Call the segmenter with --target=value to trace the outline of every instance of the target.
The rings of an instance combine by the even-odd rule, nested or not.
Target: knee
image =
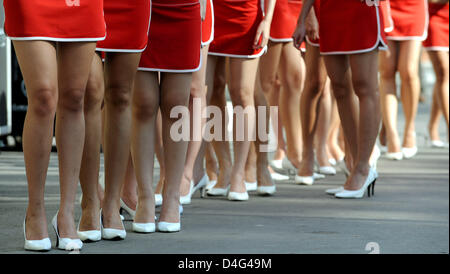
[[[133,118],[139,121],[144,121],[152,119],[157,115],[159,108],[158,100],[150,98],[138,98],[140,99],[133,100],[132,113],[133,111]]]
[[[247,86],[230,86],[230,91],[233,102],[235,105],[239,105],[243,107],[246,107],[254,104],[254,91],[251,87]]]
[[[109,106],[113,107],[116,111],[123,111],[127,109],[130,105],[131,103],[131,87],[124,86],[118,85],[113,85],[106,87],[105,98],[105,103]]]
[[[436,81],[440,83],[447,82],[449,81],[449,69],[448,64],[440,63],[439,64],[435,64],[434,68],[436,77]]]
[[[325,81],[323,81],[315,77],[311,77],[305,84],[304,92],[313,96],[317,96],[320,95],[323,90],[325,85]]]
[[[36,95],[34,96],[29,96],[29,102],[28,111],[40,117],[45,117],[52,116],[56,113],[57,99],[57,91],[56,87],[46,86],[42,86],[32,92]]]
[[[366,79],[353,79],[352,83],[356,96],[361,99],[361,98],[366,97],[364,98],[378,96],[378,88],[377,86]]]
[[[282,85],[277,81],[275,77],[271,78],[267,78],[261,79],[261,87],[265,95],[268,96],[273,89],[278,87]]]
[[[342,99],[344,99],[349,95],[351,91],[351,87],[349,86],[347,82],[342,79],[332,79],[331,82],[333,92],[334,96],[338,101]]]
[[[102,102],[104,98],[104,86],[103,81],[89,81],[86,90],[85,99],[85,103],[84,107],[85,111],[89,111],[97,108],[100,107]]]
[[[399,70],[400,76],[402,83],[411,83],[419,80],[419,72],[417,67],[413,66],[403,66],[405,67],[400,67]]]
[[[204,96],[205,90],[205,85],[201,82],[196,81],[192,81],[190,92],[191,96],[195,98],[199,98],[203,96]]]
[[[68,111],[77,112],[81,112],[83,109],[85,90],[84,88],[75,87],[71,87],[61,90],[60,91],[60,95],[58,101],[58,108],[60,108]]]
[[[291,96],[292,95],[296,95],[300,93],[301,92],[302,82],[301,72],[299,71],[292,71],[285,81],[288,88],[283,91],[284,92],[289,92]],[[323,84],[318,81],[317,81],[316,85],[318,89],[319,88],[323,87]]]
[[[380,67],[380,77],[383,79],[395,79],[396,72],[396,68],[391,66],[384,66]]]

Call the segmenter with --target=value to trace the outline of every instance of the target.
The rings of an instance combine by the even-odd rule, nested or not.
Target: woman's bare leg
[[[55,47],[52,43],[41,41],[13,41],[14,46],[27,89],[28,107],[24,125],[23,136],[23,148],[28,188],[28,203],[26,217],[26,238],[29,240],[40,240],[48,237],[46,217],[44,202],[44,191],[52,144],[54,119],[58,97],[57,66],[56,51]]]
[[[353,190],[360,189],[364,183],[368,175],[370,166],[369,161],[378,133],[380,121],[380,114],[377,71],[378,71],[378,51],[372,51],[372,52],[347,56],[326,56],[325,61],[338,105],[345,136],[348,144],[357,144],[350,148],[355,165],[344,187],[348,190]],[[359,120],[357,116],[358,110],[355,108],[353,99],[351,95],[352,85],[359,100]],[[358,120],[361,121],[358,126]],[[350,75],[350,67],[351,69],[351,78]]]
[[[60,179],[60,207],[58,213],[58,231],[61,238],[77,238],[76,226],[74,222],[74,208],[76,193],[79,179],[85,136],[84,97],[94,54],[96,45],[95,43],[58,43],[57,48],[58,72],[58,91],[59,95],[56,119],[56,141],[58,149],[58,156]]]
[[[283,91],[280,95],[280,116],[283,120],[283,123],[286,134],[287,152],[287,156],[293,165],[298,168],[300,165],[302,157],[302,133],[300,111],[300,100],[305,80],[305,64],[300,52],[294,47],[292,42],[284,43],[281,56],[280,67],[281,80],[283,88]]]
[[[104,152],[105,158],[105,196],[102,209],[104,228],[123,229],[122,222],[119,215],[120,203],[120,196],[124,180],[129,159],[131,132],[131,95],[138,64],[140,59],[140,54],[130,53],[107,53],[105,67],[105,108],[106,112],[105,127]]]
[[[132,158],[131,151],[129,157],[129,158],[125,175],[125,177],[121,192],[121,198],[122,200],[130,209],[135,210],[136,208],[138,197],[137,190],[138,192],[138,186],[135,169]]]
[[[100,165],[100,154],[102,129],[102,111],[101,109],[104,96],[104,85],[103,66],[101,58],[96,54],[94,57],[92,64],[84,101],[85,129],[85,140],[80,172],[80,183],[83,195],[81,204],[82,210],[82,214],[79,227],[79,231],[100,230],[99,223],[99,212],[101,207],[98,190],[98,184]]]
[[[165,168],[170,171],[165,176],[165,181],[163,189],[163,201],[160,218],[160,222],[178,223],[180,220],[179,206],[180,202],[180,187],[188,146],[188,142],[183,140],[175,141],[171,135],[171,128],[177,120],[170,117],[170,113],[174,107],[188,107],[192,75],[191,73],[162,73],[160,85],[161,93],[160,98],[160,106],[162,118],[162,128],[163,144],[165,164]]]
[[[379,56],[380,72],[380,84],[381,106],[383,121],[383,125],[385,129],[387,144],[388,148],[388,152],[401,152],[401,147],[397,127],[398,103],[395,78],[398,64],[398,51],[399,47],[398,42],[388,40],[389,51],[381,51]]]
[[[319,105],[319,100],[322,94],[325,85],[327,74],[325,66],[321,57],[319,48],[312,46],[307,43],[306,48],[305,62],[306,62],[306,80],[304,89],[301,98],[300,105],[301,123],[302,129],[303,151],[301,166],[300,164],[298,175],[301,176],[312,176],[314,169],[314,136],[317,125],[317,121]]]
[[[320,101],[318,121],[317,120],[316,141],[316,155],[319,166],[323,167],[327,166],[331,166],[328,156],[329,152],[327,142],[328,135],[330,128],[331,113],[332,109],[331,90],[331,86],[330,81],[327,81]]]
[[[445,119],[447,126],[447,141],[449,141],[449,136],[450,132],[449,125],[449,59],[449,53],[441,51],[438,52],[430,51],[429,54],[431,60],[436,74],[436,83],[434,89],[434,93],[437,94],[436,98],[441,111]]]
[[[193,179],[193,173],[195,162],[200,151],[203,141],[203,137],[202,130],[207,120],[202,118],[202,114],[205,109],[207,104],[206,97],[207,93],[206,84],[206,74],[209,46],[202,47],[202,58],[203,62],[200,70],[192,74],[191,93],[189,104],[189,108],[191,115],[191,140],[189,143],[186,160],[184,171],[182,179],[180,192],[182,197],[190,193],[190,184]],[[194,104],[194,100],[200,102],[199,108]],[[199,125],[201,128],[195,128],[194,125]],[[193,116],[197,114],[197,118]],[[194,181],[195,184],[198,181]]]
[[[430,117],[428,125],[429,136],[432,142],[433,141],[440,141],[439,130],[439,125],[440,119],[442,116],[441,107],[440,109],[438,94],[435,87],[433,91],[431,108],[430,113]]]
[[[138,203],[134,220],[137,223],[153,223],[155,215],[155,200],[153,192],[153,181],[155,142],[155,135],[156,121],[159,108],[160,92],[158,80],[158,74],[153,72],[143,72],[139,71],[136,76],[132,104],[132,129],[131,146],[133,162],[135,169],[138,185]]]
[[[415,120],[419,103],[420,91],[419,66],[420,52],[422,45],[420,41],[402,41],[400,44],[398,70],[400,74],[401,82],[401,97],[403,109],[405,116],[405,123],[403,143],[402,146],[406,148],[411,148],[416,146],[415,125]]]
[[[340,126],[341,122],[340,121],[339,114],[337,109],[337,105],[333,95],[331,95],[332,101],[332,110],[331,114],[330,131],[328,137],[328,147],[332,156],[336,161],[340,161],[343,160],[345,154],[339,144]]]
[[[255,130],[255,110],[254,93],[259,59],[244,59],[230,58],[230,83],[229,87],[231,99],[235,108],[239,106],[248,113],[240,125],[236,118],[236,123],[234,123],[234,160],[232,170],[230,192],[244,193],[246,190],[244,182],[245,170],[245,165],[249,151],[250,145],[250,138]],[[243,140],[238,140],[238,137],[243,137]]]
[[[226,106],[227,105],[225,93],[226,81],[226,58],[220,57],[212,57],[216,59],[216,68],[210,67],[207,69],[214,69],[213,89],[211,98],[210,105],[218,107],[221,111],[222,115],[222,133],[223,131],[222,141],[213,140],[212,143],[219,165],[219,171],[217,184],[213,187],[222,188],[226,188],[230,183],[232,168],[232,163],[230,147],[228,139],[228,126],[226,117],[227,113]],[[212,62],[208,63],[212,65]]]
[[[271,120],[278,119],[277,128],[273,128],[275,133],[275,137],[277,142],[277,150],[274,156],[274,160],[281,160],[285,157],[286,153],[286,144],[284,139],[282,118],[278,115],[277,117],[273,117],[271,113]],[[272,90],[269,94],[264,93],[271,107],[279,107],[279,105],[282,89],[281,83],[278,76],[277,77]],[[271,124],[275,126],[275,123]]]
[[[157,185],[155,189],[155,193],[158,194],[162,194],[164,184],[165,176],[165,165],[163,148],[162,129],[162,120],[161,113],[162,112],[158,111],[155,130],[156,132],[155,145],[155,149],[156,157],[158,161],[160,168],[160,177]]]

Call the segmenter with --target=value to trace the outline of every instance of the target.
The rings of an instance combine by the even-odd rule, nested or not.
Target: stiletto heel
[[[370,198],[371,192],[374,193],[374,184],[378,176],[377,172],[372,168],[370,168],[368,176],[363,186],[358,190],[344,190],[335,194],[335,197],[338,198],[348,199],[352,199],[359,198],[357,199],[363,198],[366,191],[367,189],[368,193],[368,195]],[[372,190],[371,189],[372,186]]]

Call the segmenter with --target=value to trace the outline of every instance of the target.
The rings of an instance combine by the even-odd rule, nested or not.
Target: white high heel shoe
[[[127,212],[133,219],[135,216],[135,212],[136,214],[135,210],[133,210],[125,204],[125,203],[121,198],[120,201],[120,214],[122,215],[124,209],[126,213]]]
[[[157,224],[157,228],[159,232],[171,233],[178,232],[181,230],[181,223],[176,223],[162,222],[158,222]]]
[[[228,188],[217,188],[215,187],[207,191],[207,195],[210,196],[227,196],[228,193],[230,189],[230,186],[226,187]]]
[[[283,175],[278,173],[278,172],[275,172],[271,173],[271,178],[276,181],[285,181],[290,179],[289,176]]]
[[[319,172],[320,174],[333,176],[336,175],[336,169],[334,167],[330,166],[320,166],[319,168]]]
[[[281,159],[279,160],[274,160],[270,161],[270,166],[275,169],[283,169],[282,161],[284,160]]]
[[[44,238],[40,240],[27,240],[26,235],[26,220],[24,219],[23,227],[24,233],[24,241],[25,239],[24,248],[25,250],[34,251],[39,251],[43,252],[48,251],[51,249],[51,242],[49,238]]]
[[[398,161],[403,160],[403,152],[386,152],[385,155],[386,159],[391,160],[393,160]]]
[[[288,175],[294,175],[298,173],[298,170],[287,157],[284,157],[282,161],[282,169],[286,171]]]
[[[78,237],[79,237],[82,242],[96,242],[101,240],[101,227],[100,225],[100,230],[96,230],[80,231],[79,228],[80,223],[78,223],[77,232]],[[81,219],[80,220],[81,222]]]
[[[363,186],[358,190],[344,190],[335,194],[336,199],[337,198],[348,199],[359,199],[363,198],[366,191],[367,189],[368,191],[368,195],[369,197],[374,195],[374,193],[375,183],[378,177],[378,175],[376,171],[372,168],[370,168],[368,176]]]
[[[207,184],[204,190],[203,196],[204,195],[205,195],[207,191],[213,188],[215,188],[213,187],[217,184],[217,180],[212,180],[208,182],[207,183]]]
[[[301,185],[313,185],[315,181],[321,179],[325,178],[325,176],[321,174],[315,173],[314,172],[312,176],[303,176],[295,175],[295,183]]]
[[[246,189],[248,192],[251,191],[256,191],[258,187],[257,184],[257,182],[252,182],[254,183],[244,181],[246,188]]]
[[[103,226],[102,216],[103,216],[101,212],[101,227],[102,239],[109,240],[122,240],[126,238],[126,231],[125,229],[121,229],[105,228]],[[123,228],[123,224],[122,222],[122,226]]]
[[[249,199],[249,197],[248,192],[241,193],[237,192],[229,192],[228,195],[228,200],[233,201],[248,201]]]
[[[56,246],[58,249],[70,251],[77,250],[81,250],[83,246],[82,240],[78,239],[64,238],[60,238],[57,223],[57,219],[58,211],[54,217],[53,216],[52,223],[53,227],[55,231],[57,237]]]
[[[327,189],[325,192],[330,195],[334,195],[338,193],[343,191],[344,189],[345,188],[341,186],[341,187],[331,189]]]
[[[180,196],[180,204],[185,205],[191,204],[191,199],[193,192],[194,187],[194,183],[191,179],[190,183],[190,187],[189,192],[188,194],[184,196]]]
[[[136,223],[134,220],[132,224],[132,229],[134,232],[141,233],[152,233],[156,232],[156,226],[154,222],[144,223]],[[156,217],[155,215],[155,219],[156,221]]]
[[[417,146],[412,147],[414,148],[409,148],[403,147],[402,150],[403,157],[406,159],[410,159],[417,155],[418,150]]]
[[[275,194],[276,192],[276,186],[275,184],[271,186],[259,186],[257,187],[257,191],[258,195],[263,196],[271,196]]]
[[[162,194],[155,194],[155,206],[158,207],[162,205],[163,199]]]

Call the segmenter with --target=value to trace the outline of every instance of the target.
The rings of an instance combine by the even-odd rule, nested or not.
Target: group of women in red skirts
[[[29,203],[24,223],[25,250],[50,251],[44,202],[44,189],[51,150],[55,116],[61,193],[60,208],[51,222],[57,236],[56,248],[67,250],[81,249],[84,242],[126,239],[121,212],[124,208],[133,218],[132,231],[142,233],[181,231],[182,204],[189,204],[197,189],[210,196],[224,196],[233,201],[249,200],[248,191],[257,191],[258,195],[271,196],[276,192],[277,169],[292,171],[297,184],[311,185],[319,178],[336,173],[329,160],[343,163],[348,178],[342,187],[326,191],[338,198],[362,198],[366,192],[373,193],[377,177],[376,164],[379,154],[375,144],[383,121],[380,142],[388,147],[386,157],[393,159],[413,157],[416,152],[414,120],[419,96],[418,71],[419,56],[422,40],[439,75],[435,90],[436,110],[448,120],[448,1],[406,0],[379,1],[375,0],[150,0],[123,1],[119,0],[5,0],[5,30],[13,42],[26,85],[29,103],[23,134],[23,146],[29,194]],[[173,140],[171,130],[177,120],[170,112],[179,105],[193,111],[198,101],[202,110],[209,105],[226,110],[225,85],[234,105],[246,108],[279,106],[281,125],[274,131],[286,133],[286,150],[282,133],[278,135],[278,150],[273,161],[269,164],[267,152],[258,148],[268,144],[264,139],[235,141],[233,162],[228,141]],[[396,129],[397,101],[395,87],[396,70],[402,78],[402,101],[406,119],[404,141],[400,146]],[[250,111],[240,130],[252,132],[260,126],[257,111]],[[77,225],[73,219],[78,181],[82,189],[82,217]],[[161,179],[153,191],[153,170],[155,153],[161,168]],[[99,179],[101,146],[104,153],[104,178]],[[342,148],[331,149],[338,141],[338,135],[342,136]],[[159,219],[155,217],[155,206],[161,206]],[[191,120],[198,119],[205,125],[205,118],[191,116]],[[327,148],[329,134],[334,139]],[[316,160],[320,168],[315,174]]]

